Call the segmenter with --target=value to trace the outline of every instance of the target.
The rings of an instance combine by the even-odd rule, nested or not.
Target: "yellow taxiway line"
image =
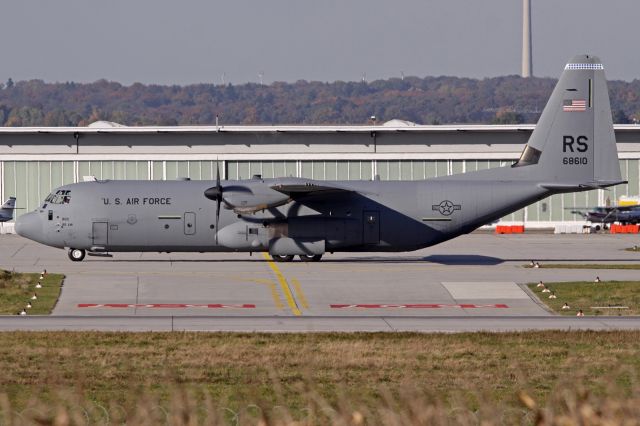
[[[309,305],[307,300],[302,290],[302,288],[300,282],[295,278],[291,278],[291,281],[294,288],[294,290],[298,299],[300,300],[300,304],[301,304],[303,308],[308,309]]]
[[[281,300],[278,292],[277,287],[275,282],[271,280],[255,279],[250,280],[252,281],[261,284],[267,285],[271,293],[276,308],[280,309],[284,309],[284,305]]]
[[[286,300],[293,314],[297,316],[301,316],[301,312],[296,303],[287,281],[284,276],[275,262],[268,253],[264,252],[263,255],[272,270],[276,276]]]

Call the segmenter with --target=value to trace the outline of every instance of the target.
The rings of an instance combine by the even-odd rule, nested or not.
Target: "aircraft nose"
[[[42,232],[42,223],[40,218],[36,212],[31,212],[20,216],[16,219],[15,228],[16,233],[21,236],[33,240],[38,240],[38,237],[40,237]]]

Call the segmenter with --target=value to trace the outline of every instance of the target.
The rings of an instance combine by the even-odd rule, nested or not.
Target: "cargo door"
[[[106,246],[108,243],[108,222],[92,222],[92,244],[95,246]]]
[[[363,213],[363,244],[378,244],[380,240],[380,232],[379,215],[379,211],[369,210],[365,210]]]
[[[196,217],[195,213],[191,212],[187,212],[185,213],[184,214],[184,231],[185,235],[194,235],[196,232]]]

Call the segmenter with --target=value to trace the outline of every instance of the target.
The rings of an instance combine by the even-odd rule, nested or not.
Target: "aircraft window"
[[[70,190],[59,190],[54,194],[50,194],[45,198],[45,203],[56,204],[69,204],[71,200]]]
[[[511,167],[518,167],[530,165],[537,164],[540,158],[541,153],[542,152],[538,150],[527,145],[518,161]]]

